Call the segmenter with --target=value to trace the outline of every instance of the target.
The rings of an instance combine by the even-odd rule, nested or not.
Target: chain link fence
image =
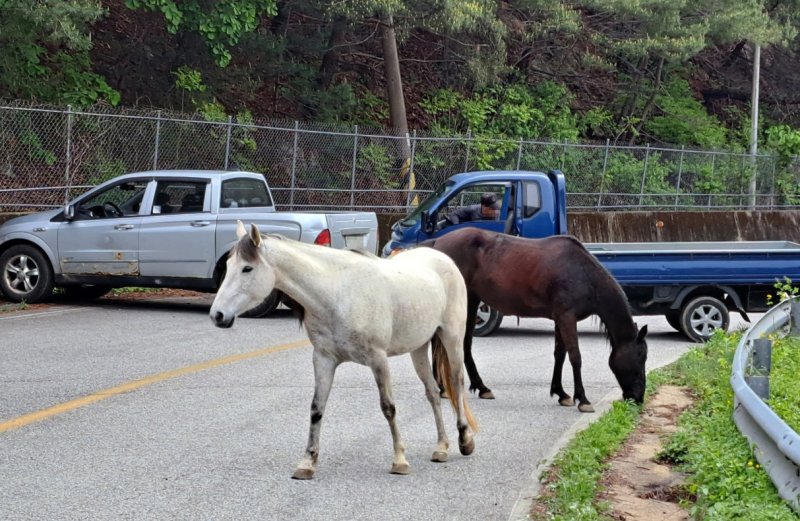
[[[497,139],[472,136],[438,136],[416,131],[407,136],[396,136],[388,130],[293,122],[246,122],[230,117],[225,121],[210,121],[202,117],[168,112],[96,107],[86,111],[13,102],[0,105],[0,212],[23,212],[58,206],[91,187],[123,173],[156,169],[240,169],[264,173],[270,185],[279,209],[312,210],[359,209],[381,212],[405,212],[453,173],[476,170],[539,170],[560,169],[566,174],[569,211],[782,209],[800,207],[800,162],[771,156],[645,146],[615,146],[608,143],[577,143]]]

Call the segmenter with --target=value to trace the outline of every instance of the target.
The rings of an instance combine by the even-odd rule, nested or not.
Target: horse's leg
[[[577,322],[573,314],[563,314],[557,319],[562,341],[567,352],[573,369],[574,389],[574,398],[578,403],[578,409],[582,412],[594,412],[593,407],[586,397],[582,381],[581,371],[582,361],[578,343]]]
[[[574,401],[564,390],[562,384],[562,371],[564,362],[566,357],[566,353],[558,325],[555,325],[555,343],[554,358],[555,360],[550,392],[551,396],[557,395],[559,399],[559,404],[563,406],[574,406]]]
[[[474,450],[474,444],[473,433],[467,418],[468,407],[466,401],[466,393],[464,385],[462,350],[463,340],[460,334],[449,334],[446,329],[442,329],[438,334],[447,354],[449,365],[449,376],[452,388],[452,392],[455,399],[451,397],[451,401],[454,405],[457,418],[457,426],[459,433],[459,448],[462,455],[470,455]]]
[[[324,412],[338,362],[331,357],[325,355],[316,348],[313,353],[313,363],[315,379],[315,390],[310,413],[310,427],[307,446],[305,454],[292,477],[296,479],[306,480],[312,478],[315,472],[318,455],[321,422]]]
[[[447,461],[449,444],[443,420],[441,408],[441,402],[436,381],[434,377],[430,362],[427,355],[427,344],[420,348],[411,352],[412,361],[417,374],[424,385],[426,396],[433,409],[437,432],[437,447],[432,456],[430,461],[439,462],[443,462]]]
[[[495,397],[491,390],[485,386],[479,374],[471,352],[473,336],[477,312],[480,300],[475,294],[468,295],[468,306],[465,336],[463,344],[463,354],[464,362],[470,382],[469,391],[478,391],[479,398],[486,399],[494,399]]]
[[[400,433],[396,423],[396,413],[395,406],[392,395],[391,380],[387,356],[384,352],[378,351],[367,363],[372,370],[379,392],[381,409],[389,424],[393,440],[394,458],[391,473],[404,475],[410,473],[410,466],[405,457],[405,447],[402,441]]]

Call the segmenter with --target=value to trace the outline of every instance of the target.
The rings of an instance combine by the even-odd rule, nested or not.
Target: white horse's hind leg
[[[402,441],[400,433],[396,423],[396,412],[392,394],[391,380],[389,369],[388,360],[384,352],[380,351],[367,363],[372,370],[378,387],[380,398],[380,405],[383,413],[389,424],[393,440],[394,456],[391,473],[404,475],[410,473],[410,466],[405,456],[405,447]]]
[[[474,450],[474,443],[473,434],[466,416],[467,407],[463,371],[463,332],[458,328],[450,328],[450,332],[444,329],[440,330],[440,338],[448,356],[450,377],[456,399],[457,426],[459,433],[459,448],[462,455],[470,455]]]
[[[332,358],[323,354],[315,348],[313,355],[313,363],[315,378],[315,391],[311,406],[309,435],[305,455],[291,478],[304,480],[311,479],[315,472],[319,449],[319,442],[321,422],[330,392],[334,376],[338,363]]]
[[[447,461],[449,444],[442,416],[441,403],[438,386],[434,378],[430,361],[427,354],[428,348],[428,343],[420,348],[410,353],[414,367],[420,379],[424,384],[426,396],[432,407],[435,419],[437,431],[437,447],[432,456],[430,461],[439,462],[443,462]]]

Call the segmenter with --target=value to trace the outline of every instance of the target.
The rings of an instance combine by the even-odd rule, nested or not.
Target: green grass
[[[680,417],[678,430],[667,442],[660,457],[687,474],[686,497],[696,497],[696,502],[685,505],[695,520],[796,520],[800,518],[778,495],[769,478],[754,458],[746,440],[738,431],[732,419],[733,393],[729,383],[733,354],[741,334],[726,335],[718,333],[707,343],[691,350],[670,366],[651,372],[648,377],[648,397],[659,386],[667,383],[686,386],[696,395],[695,405]],[[637,425],[641,408],[618,401],[611,410],[578,435],[556,458],[543,477],[544,487],[538,505],[547,511],[534,507],[533,519],[572,520],[608,520],[608,505],[596,499],[600,488],[599,482],[608,460]],[[771,407],[797,430],[800,390],[800,340],[782,340],[773,348],[772,396]]]
[[[599,490],[598,483],[606,467],[605,461],[618,449],[634,429],[639,419],[641,408],[630,402],[615,402],[610,410],[586,429],[580,432],[556,458],[545,474],[545,493],[541,498],[547,510],[547,515],[542,518],[563,521],[588,521],[608,518],[602,514],[607,510],[606,505],[596,503],[595,498]]]
[[[770,393],[769,406],[796,432],[800,432],[800,338],[796,337],[779,340],[773,343],[772,358],[772,368],[770,378]]]

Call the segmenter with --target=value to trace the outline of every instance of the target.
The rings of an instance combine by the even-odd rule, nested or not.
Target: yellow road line
[[[273,353],[310,345],[309,340],[303,340],[277,346],[216,359],[170,371],[163,372],[107,389],[44,409],[17,417],[7,421],[0,423],[0,433],[19,428],[111,397],[136,390],[145,386],[197,372]]]

